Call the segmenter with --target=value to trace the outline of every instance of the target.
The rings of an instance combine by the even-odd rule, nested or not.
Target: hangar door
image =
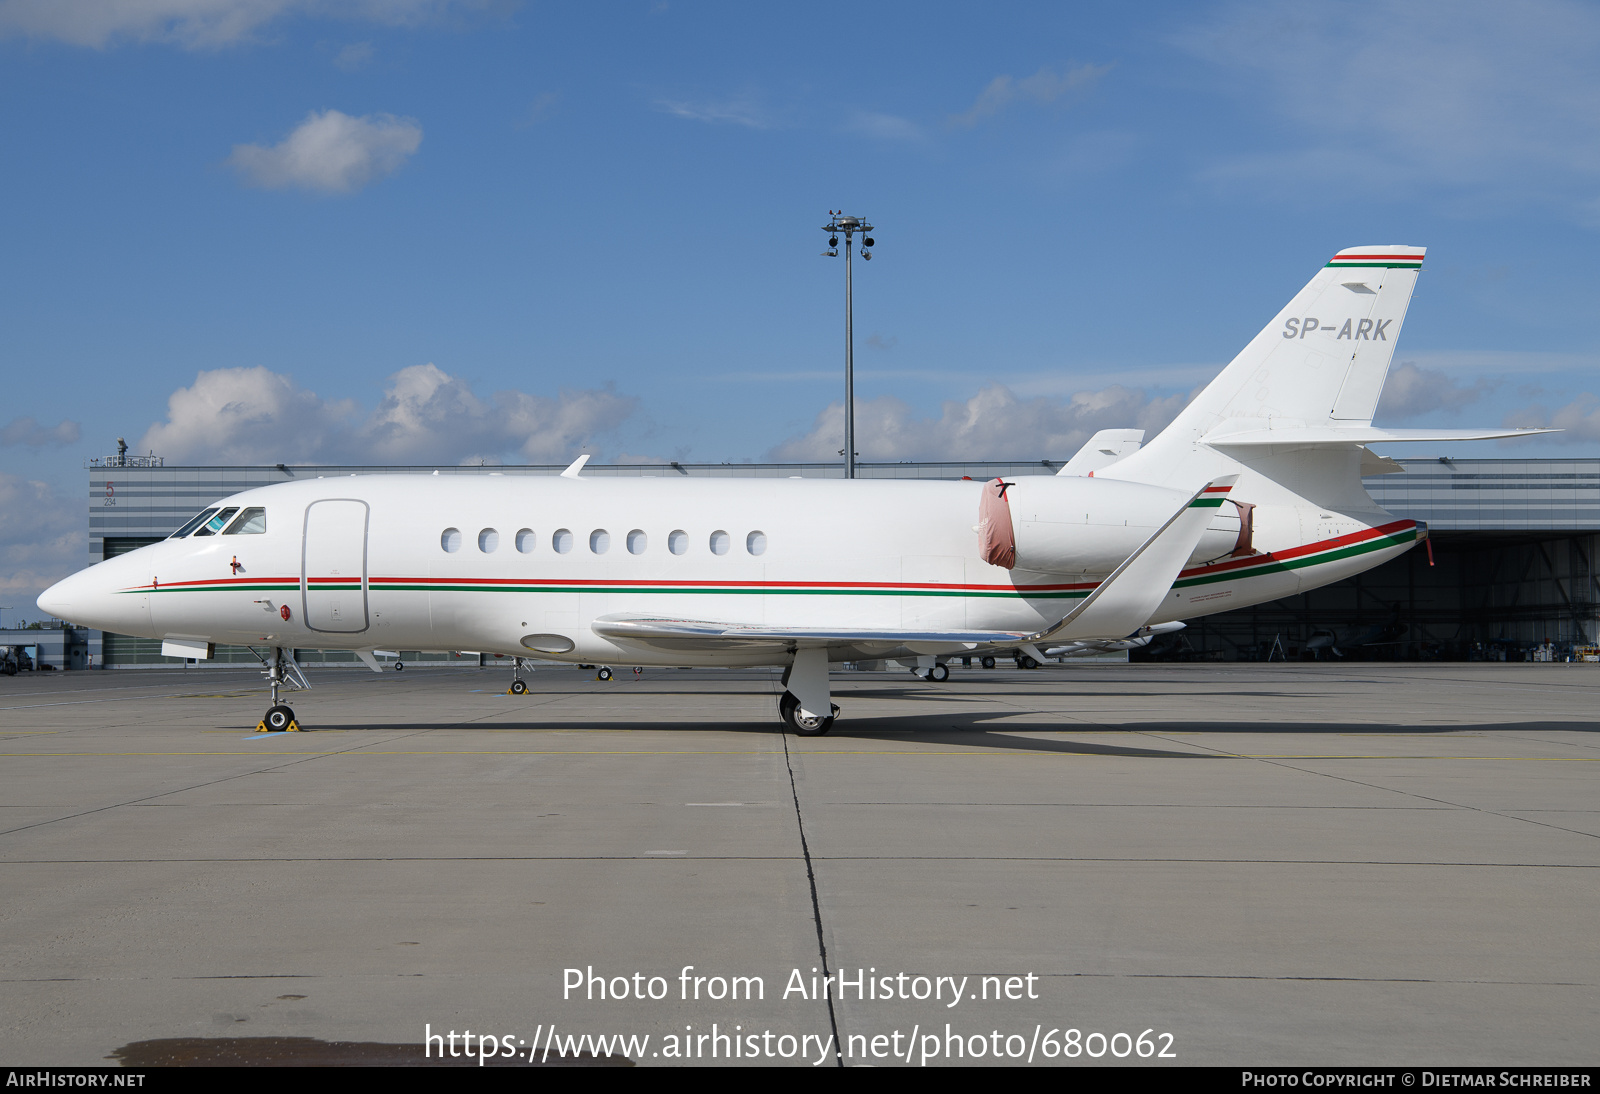
[[[352,498],[316,501],[307,508],[304,527],[302,588],[304,618],[309,629],[324,632],[360,632],[367,629],[366,576],[367,503]]]

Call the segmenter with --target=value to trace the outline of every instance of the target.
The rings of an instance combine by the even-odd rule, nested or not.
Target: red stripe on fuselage
[[[1223,572],[1255,566],[1274,561],[1285,561],[1315,553],[1320,553],[1390,535],[1415,527],[1415,522],[1410,520],[1398,520],[1385,525],[1293,548],[1205,565],[1182,571],[1179,578]]]
[[[492,587],[509,586],[582,586],[624,589],[637,587],[658,588],[749,588],[753,593],[766,589],[919,589],[932,588],[979,592],[1052,592],[1095,589],[1099,582],[1087,582],[1015,585],[957,583],[784,581],[765,582],[570,578],[492,578],[396,577],[369,577],[368,584],[386,583]],[[1388,524],[1292,548],[1204,565],[1182,571],[1180,577],[1229,571],[1324,552],[1413,529],[1417,522],[1399,519]],[[298,585],[298,577],[237,578],[178,581],[129,587],[123,591],[204,586],[224,590],[232,587],[280,583]],[[312,583],[349,583],[360,578],[311,578]]]

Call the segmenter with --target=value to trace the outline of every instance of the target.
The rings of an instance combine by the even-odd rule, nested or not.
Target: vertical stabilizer
[[[1056,474],[1063,476],[1087,476],[1138,450],[1143,440],[1145,431],[1141,429],[1109,429],[1096,432]]]
[[[1221,469],[1210,460],[1192,461],[1199,439],[1226,422],[1232,429],[1370,425],[1426,248],[1384,244],[1340,250],[1161,434],[1100,475],[1175,486],[1175,478],[1200,482]]]

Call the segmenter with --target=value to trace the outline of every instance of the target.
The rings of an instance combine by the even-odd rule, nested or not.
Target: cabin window
[[[591,552],[598,555],[606,553],[609,548],[609,533],[604,529],[595,529],[589,537],[589,544]]]
[[[238,507],[231,507],[222,510],[208,520],[194,533],[197,537],[217,534],[233,515],[238,512]]]
[[[643,554],[648,546],[648,538],[645,532],[637,528],[628,533],[626,540],[627,549],[630,554],[637,555]]]
[[[228,535],[251,534],[264,534],[266,530],[265,510],[261,507],[245,508],[226,530],[223,534]]]
[[[561,554],[569,553],[573,547],[573,535],[571,531],[563,528],[558,530],[553,534],[552,541],[553,550]]]
[[[682,555],[688,550],[688,537],[686,532],[680,529],[670,532],[668,538],[668,550],[674,555]]]
[[[441,548],[448,553],[454,553],[460,550],[462,542],[462,536],[460,530],[452,527],[444,530],[441,536]]]
[[[748,553],[752,555],[760,555],[764,553],[767,547],[767,538],[764,532],[758,530],[748,533],[746,544]]]
[[[536,535],[532,529],[524,528],[517,532],[515,539],[516,549],[521,553],[531,553],[536,547]]]
[[[214,508],[209,508],[196,515],[174,532],[170,538],[181,538],[187,535],[218,511]]]
[[[730,548],[730,536],[725,530],[716,530],[710,534],[709,545],[712,553],[719,556],[727,554]]]
[[[478,538],[478,546],[481,553],[492,553],[498,548],[498,531],[493,528],[485,528],[480,531]]]

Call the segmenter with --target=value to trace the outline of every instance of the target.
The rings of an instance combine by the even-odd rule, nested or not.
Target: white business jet
[[[1162,433],[1143,446],[1125,430],[1098,436],[1056,476],[982,482],[584,478],[581,458],[559,477],[382,476],[314,479],[249,490],[215,502],[164,541],[94,565],[54,585],[38,599],[41,609],[77,624],[161,640],[168,656],[208,657],[218,642],[265,647],[272,706],[262,721],[269,731],[299,727],[278,691],[285,679],[304,681],[291,655],[295,647],[354,651],[375,670],[380,649],[469,650],[582,663],[676,666],[783,666],[782,720],[798,734],[825,734],[833,723],[829,663],[894,659],[935,676],[949,658],[1009,654],[1044,662],[1044,647],[1130,640],[1166,624],[1276,599],[1343,579],[1400,555],[1426,536],[1425,526],[1381,511],[1362,486],[1362,474],[1399,469],[1366,449],[1369,444],[1502,438],[1530,431],[1386,431],[1370,424],[1425,250],[1379,245],[1340,251]]]

